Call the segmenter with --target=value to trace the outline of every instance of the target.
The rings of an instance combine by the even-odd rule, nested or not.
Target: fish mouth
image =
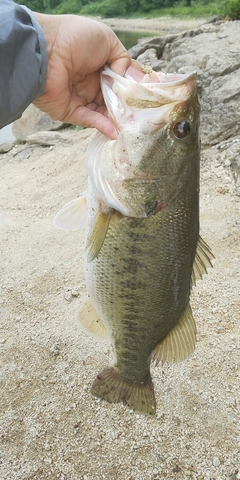
[[[197,76],[196,72],[184,74],[172,74],[152,71],[151,67],[147,67],[142,65],[137,62],[132,62],[132,64],[127,70],[123,78],[114,72],[106,65],[101,74],[101,85],[103,94],[109,117],[115,125],[118,132],[120,133],[126,129],[139,128],[140,132],[148,134],[157,130],[168,124],[172,114],[175,115],[175,109],[182,105],[187,101],[191,102],[196,90],[196,80]]]
[[[193,78],[196,79],[196,72],[192,72],[184,74],[172,73],[157,72],[153,71],[152,67],[148,65],[145,65],[140,62],[136,60],[132,59],[130,67],[127,70],[124,76],[125,78],[129,78],[134,80],[140,83],[151,83],[151,88],[154,88],[154,84],[157,83],[172,85],[180,85],[185,83]]]
[[[108,78],[109,86],[112,78],[112,87],[115,79],[120,80],[118,79],[127,80],[126,85],[129,85],[128,79],[129,81],[139,84],[149,90],[152,91],[156,90],[156,88],[168,90],[167,89],[173,90],[171,87],[183,86],[181,85],[188,86],[189,91],[191,88],[191,83],[192,81],[196,82],[197,74],[195,71],[185,74],[171,73],[157,72],[153,71],[151,67],[142,64],[133,60],[130,66],[125,73],[123,77],[121,77],[116,73],[112,71],[108,65],[105,65],[102,71],[102,78],[104,83],[106,77],[110,77]],[[177,90],[175,93],[171,92],[175,98],[178,97],[179,93]],[[185,96],[186,92],[183,95]]]
[[[127,70],[123,78],[114,72],[106,65],[103,69],[101,75],[101,84],[104,98],[110,118],[119,126],[123,125],[128,119],[133,117],[134,113],[140,112],[146,109],[154,109],[163,108],[163,115],[166,110],[179,103],[187,101],[192,95],[196,87],[196,80],[197,76],[196,72],[184,74],[156,72],[152,71],[151,67],[142,65],[133,60],[131,65]]]

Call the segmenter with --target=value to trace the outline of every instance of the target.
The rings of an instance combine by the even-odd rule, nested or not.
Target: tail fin
[[[148,415],[154,415],[156,411],[156,405],[153,385],[150,377],[146,383],[134,383],[121,377],[120,375],[114,367],[106,367],[97,377],[93,383],[91,391],[92,395],[99,397],[111,403],[117,403],[122,402],[126,404],[134,410],[140,413]]]

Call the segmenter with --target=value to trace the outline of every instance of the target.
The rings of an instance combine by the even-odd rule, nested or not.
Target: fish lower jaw
[[[122,377],[115,367],[106,367],[103,371],[99,373],[97,377],[93,383],[91,391],[92,395],[105,400],[111,403],[119,403],[121,402],[127,405],[134,410],[139,413],[147,415],[154,415],[156,412],[156,404],[153,384],[150,377],[146,382],[136,383]]]

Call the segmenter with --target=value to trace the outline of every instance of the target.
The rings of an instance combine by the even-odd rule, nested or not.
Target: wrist
[[[59,28],[60,21],[60,17],[58,16],[51,15],[41,14],[37,12],[32,12],[37,21],[42,29],[45,38],[48,56],[48,58],[50,58],[58,32]]]

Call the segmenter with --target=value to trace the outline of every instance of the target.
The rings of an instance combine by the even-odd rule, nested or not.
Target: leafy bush
[[[119,2],[119,0],[105,0],[101,2],[91,2],[84,6],[80,11],[81,14],[86,15],[100,15],[106,17],[124,17],[126,14],[126,6],[125,2]]]
[[[226,6],[224,14],[234,20],[239,20],[240,18],[240,0],[229,0]]]
[[[54,13],[61,14],[78,14],[80,11],[82,7],[82,3],[78,0],[66,0],[62,2],[55,8]]]
[[[43,0],[31,0],[27,1],[15,0],[16,3],[25,5],[32,10],[38,12],[45,12],[45,8],[46,8]]]

